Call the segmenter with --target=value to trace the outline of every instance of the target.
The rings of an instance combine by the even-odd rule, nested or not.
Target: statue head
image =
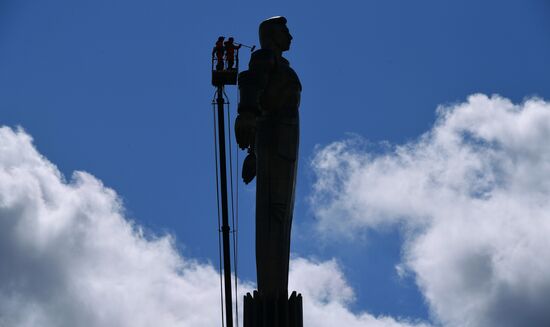
[[[292,37],[286,25],[287,21],[286,17],[278,16],[266,19],[262,22],[259,27],[259,35],[261,47],[264,49],[269,49],[281,52],[289,50]]]

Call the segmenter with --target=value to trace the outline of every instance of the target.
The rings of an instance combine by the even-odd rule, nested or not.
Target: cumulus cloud
[[[177,250],[172,237],[148,235],[135,223],[125,218],[122,204],[116,193],[102,184],[98,179],[85,172],[75,172],[69,181],[33,146],[31,137],[21,129],[15,131],[7,127],[0,127],[0,326],[19,327],[84,327],[115,326],[119,327],[180,326],[198,327],[220,325],[219,272],[209,263],[183,257]],[[353,301],[353,291],[348,285],[336,261],[320,262],[297,258],[292,261],[290,281],[304,294],[305,322],[308,326],[331,327],[341,325],[352,326],[411,327],[412,323],[387,317],[375,317],[366,313],[353,314],[347,306]],[[252,290],[252,282],[241,281],[241,293]]]
[[[29,135],[20,130],[16,132],[5,127],[0,130],[0,326],[212,326],[218,322],[220,315],[219,309],[218,272],[211,266],[181,257],[176,251],[171,236],[147,237],[138,226],[124,218],[122,205],[115,192],[87,173],[77,171],[67,183],[56,167],[37,152]]]
[[[398,319],[386,316],[374,316],[366,312],[352,313],[347,307],[354,299],[354,292],[348,285],[343,274],[335,260],[324,262],[317,262],[300,258],[292,260],[290,267],[290,276],[289,289],[300,290],[304,298],[304,326],[311,326],[334,327],[334,326],[361,327],[428,327],[425,323],[402,318]]]
[[[406,236],[402,260],[397,273],[404,274],[404,268],[413,274],[436,320],[446,326],[550,326],[550,310],[546,307],[550,300],[550,146],[550,104],[540,99],[530,99],[518,105],[502,97],[477,94],[469,97],[466,102],[438,108],[436,124],[417,140],[391,147],[383,152],[369,150],[369,146],[359,139],[336,142],[318,150],[312,164],[317,175],[312,200],[320,231],[335,230],[353,235],[360,229],[378,229],[384,226],[398,226]]]

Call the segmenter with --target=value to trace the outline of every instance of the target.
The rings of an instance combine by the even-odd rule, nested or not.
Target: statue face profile
[[[285,23],[285,25],[277,25],[274,29],[273,36],[272,36],[274,43],[278,46],[280,50],[285,51],[289,50],[292,38],[288,28]]]
[[[260,41],[261,47],[265,49],[269,49],[282,52],[290,49],[292,37],[286,24],[287,21],[285,17],[277,16],[268,19],[262,22],[260,26]]]

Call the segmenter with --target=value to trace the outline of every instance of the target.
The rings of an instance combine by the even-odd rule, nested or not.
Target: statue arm
[[[267,86],[269,80],[269,76],[275,65],[275,56],[271,51],[262,49],[253,53],[249,65],[249,70],[243,72],[239,74],[239,85],[240,99],[238,107],[238,114],[235,124],[235,130],[237,142],[241,149],[252,148],[254,144],[255,131],[256,125],[256,117],[260,114],[261,106],[261,96]]]

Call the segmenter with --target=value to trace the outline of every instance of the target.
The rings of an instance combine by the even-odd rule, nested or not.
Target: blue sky
[[[395,224],[380,228],[365,228],[359,235],[331,237],[317,229],[320,219],[309,201],[317,175],[311,163],[320,148],[357,135],[377,145],[380,141],[398,145],[415,139],[433,127],[438,105],[461,103],[474,93],[499,94],[516,103],[533,96],[550,99],[548,65],[550,54],[550,4],[542,0],[514,1],[345,1],[341,2],[291,1],[266,2],[250,1],[224,2],[144,1],[5,1],[0,4],[0,125],[21,126],[33,137],[36,148],[68,177],[76,170],[89,172],[118,193],[123,200],[127,216],[154,233],[173,233],[184,256],[206,262],[218,260],[211,100],[214,90],[210,84],[210,51],[218,35],[233,36],[239,42],[258,45],[257,26],[265,17],[285,15],[294,38],[291,50],[286,56],[302,80],[300,165],[292,248],[295,255],[322,261],[336,258],[357,298],[351,307],[355,312],[367,311],[373,314],[429,320],[431,313],[413,277],[399,278],[395,268],[401,261],[405,236]],[[254,186],[240,186],[239,278],[254,280],[253,224]],[[236,109],[236,90],[229,89],[232,115]],[[248,62],[248,51],[241,51],[241,63]],[[369,149],[374,155],[382,150]]]

